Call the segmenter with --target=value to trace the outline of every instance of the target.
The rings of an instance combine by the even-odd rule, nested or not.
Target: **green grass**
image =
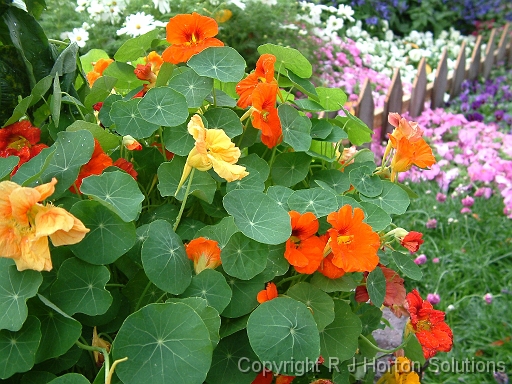
[[[441,302],[434,308],[446,311],[449,305],[455,306],[453,310],[447,312],[446,319],[454,334],[454,343],[452,351],[448,353],[440,353],[436,356],[439,372],[435,372],[434,360],[427,370],[421,383],[494,383],[492,366],[499,370],[498,362],[503,362],[503,368],[509,373],[512,369],[512,319],[512,221],[502,214],[503,204],[500,195],[494,195],[488,200],[476,198],[472,210],[477,216],[458,213],[462,207],[459,197],[449,198],[443,203],[437,202],[435,196],[439,190],[437,184],[425,182],[411,186],[421,197],[412,202],[413,209],[402,217],[398,218],[396,224],[408,230],[414,230],[424,233],[425,242],[418,253],[427,254],[428,262],[421,266],[424,276],[420,282],[407,281],[407,291],[417,288],[425,299],[427,293],[436,292],[441,295]],[[458,363],[458,369],[466,372],[444,372],[452,360]],[[429,218],[434,218],[438,220],[437,229],[426,229],[425,224]],[[487,304],[482,298],[487,292],[495,295],[492,304]],[[490,369],[485,372],[470,372],[485,368],[486,363]],[[434,257],[440,258],[438,264],[431,262]],[[501,345],[493,345],[500,340],[505,342]],[[465,370],[462,365],[467,360]]]

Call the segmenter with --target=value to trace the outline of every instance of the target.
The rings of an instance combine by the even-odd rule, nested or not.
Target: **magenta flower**
[[[446,201],[447,197],[446,195],[440,192],[438,194],[437,192],[436,199],[437,201],[442,203]]]
[[[491,197],[492,193],[492,189],[488,187],[481,187],[477,189],[474,194],[475,197],[482,197],[482,195],[485,199],[489,199]]]
[[[439,303],[441,301],[440,296],[439,294],[435,293],[429,293],[427,296],[427,301],[433,305],[435,305]]]
[[[437,258],[434,258],[433,257],[432,262],[436,264],[440,262],[440,259],[436,257]]]
[[[425,254],[421,254],[415,258],[414,261],[415,264],[420,265],[425,264],[427,262],[427,258]]]
[[[464,207],[469,207],[473,206],[474,202],[474,199],[470,196],[464,197],[461,201]]]
[[[467,207],[463,207],[460,211],[461,214],[467,214],[472,212],[470,208]]]
[[[493,295],[490,293],[486,293],[483,297],[484,301],[489,305],[492,303],[493,299]]]
[[[427,220],[426,224],[426,228],[431,229],[435,229],[437,226],[437,220],[434,218]]]

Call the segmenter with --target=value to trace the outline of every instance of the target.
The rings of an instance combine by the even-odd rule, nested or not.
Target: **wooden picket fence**
[[[487,79],[493,66],[506,63],[512,64],[512,28],[509,22],[504,27],[496,48],[497,30],[492,29],[484,54],[482,56],[482,36],[478,36],[472,53],[469,65],[466,66],[465,43],[463,43],[452,74],[448,78],[447,53],[445,49],[438,64],[435,79],[432,83],[427,83],[426,62],[425,58],[421,59],[413,85],[411,94],[404,96],[399,67],[395,68],[389,89],[386,96],[383,108],[376,108],[372,95],[371,85],[368,77],[363,84],[355,110],[355,114],[371,128],[381,127],[381,140],[387,140],[387,133],[391,132],[392,126],[387,122],[388,112],[395,112],[403,113],[407,111],[411,117],[418,117],[423,110],[426,102],[430,101],[430,108],[436,108],[442,106],[445,93],[449,93],[451,99],[460,93],[462,82],[466,79],[473,80],[480,76]]]

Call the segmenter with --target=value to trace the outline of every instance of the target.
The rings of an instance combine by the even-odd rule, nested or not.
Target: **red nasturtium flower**
[[[137,172],[134,168],[133,163],[123,158],[118,158],[113,164],[113,166],[117,167],[123,170],[129,174],[136,180],[137,180],[138,173]]]
[[[40,139],[41,132],[39,128],[32,126],[29,120],[23,120],[0,129],[0,157],[5,158],[11,156],[18,156],[20,159],[17,165],[11,173],[11,176],[15,174],[20,166],[40,153],[47,145],[38,143]]]
[[[102,76],[104,71],[114,60],[109,58],[108,59],[102,58],[93,64],[93,69],[89,72],[86,75],[88,82],[90,87],[92,87],[94,83],[98,78]]]
[[[290,211],[292,234],[290,238],[286,243],[286,249],[284,255],[286,259],[299,273],[308,274],[314,273],[318,268],[323,258],[323,250],[325,246],[325,242],[320,238],[315,235],[318,230],[319,226],[318,220],[313,213],[309,212],[302,214],[295,211]]]
[[[407,248],[410,252],[410,253],[414,253],[418,251],[420,247],[424,242],[422,238],[423,234],[419,232],[411,231],[406,235],[406,236],[402,238],[400,242],[403,247]]]
[[[221,264],[221,257],[220,259],[221,250],[218,245],[217,241],[204,238],[203,236],[190,241],[189,243],[185,245],[185,250],[189,259],[193,260],[194,264],[194,269],[197,275],[205,269],[214,269]]]
[[[72,193],[80,193],[80,187],[84,178],[93,175],[99,175],[108,167],[113,165],[113,160],[105,153],[101,147],[100,143],[94,138],[95,144],[93,153],[90,160],[85,164],[81,167],[79,173],[75,182],[69,189]]]
[[[416,289],[406,295],[407,307],[410,317],[406,330],[415,334],[422,347],[424,356],[427,359],[433,357],[439,352],[450,352],[453,342],[453,336],[452,331],[449,326],[445,323],[445,313],[441,311],[433,309],[432,304],[425,300],[423,300]]]
[[[275,108],[278,89],[277,83],[261,83],[257,85],[252,94],[252,105],[253,111],[251,115],[253,127],[261,130],[261,140],[268,148],[272,148],[279,144],[282,140],[282,129],[276,106]]]
[[[267,301],[271,300],[277,297],[278,297],[278,293],[276,285],[272,282],[267,283],[267,284],[265,289],[260,291],[257,295],[257,300],[260,304]]]
[[[401,307],[405,302],[406,292],[404,285],[404,280],[400,277],[396,271],[381,265],[377,267],[382,269],[386,282],[386,291],[383,305],[392,308],[395,306]],[[365,285],[361,285],[356,288],[355,295],[355,300],[359,302],[367,302],[369,299],[369,295]],[[364,272],[364,281],[366,281],[369,272]]]
[[[218,46],[224,46],[223,42],[214,37],[218,32],[218,26],[216,21],[211,17],[199,15],[195,12],[191,14],[180,14],[172,17],[166,27],[166,40],[173,45],[164,50],[162,57],[165,62],[169,62],[173,64],[178,64],[188,61],[194,55],[209,47]]]
[[[364,212],[359,208],[353,208],[349,205],[345,205],[337,212],[333,212],[328,215],[327,220],[333,227],[327,231],[329,236],[329,240],[324,251],[324,255],[329,255],[332,251],[333,255],[332,262],[336,267],[341,268],[346,272],[370,272],[377,266],[379,259],[377,252],[380,247],[380,238],[378,234],[372,230],[371,226],[363,222],[364,216]]]
[[[264,54],[257,60],[255,71],[250,74],[239,82],[236,87],[236,92],[240,97],[237,104],[240,108],[246,108],[252,105],[252,94],[258,84],[263,83],[278,83],[274,77],[274,64],[276,60],[275,56],[271,54]]]

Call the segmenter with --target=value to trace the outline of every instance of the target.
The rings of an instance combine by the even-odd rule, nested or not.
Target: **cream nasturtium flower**
[[[222,129],[209,129],[205,128],[200,115],[195,114],[188,124],[188,132],[195,138],[195,146],[189,153],[177,191],[182,186],[193,168],[203,171],[207,171],[212,168],[221,177],[229,182],[241,179],[249,174],[245,167],[235,164],[238,160],[241,154],[240,149],[236,146]]]
[[[15,262],[18,270],[32,269],[38,271],[50,271],[52,266],[48,242],[48,235],[55,246],[75,244],[81,241],[89,231],[82,222],[64,209],[50,204],[39,204],[54,193],[57,179],[53,178],[51,182],[33,188],[23,187],[11,181],[0,181],[0,257],[12,258]]]

